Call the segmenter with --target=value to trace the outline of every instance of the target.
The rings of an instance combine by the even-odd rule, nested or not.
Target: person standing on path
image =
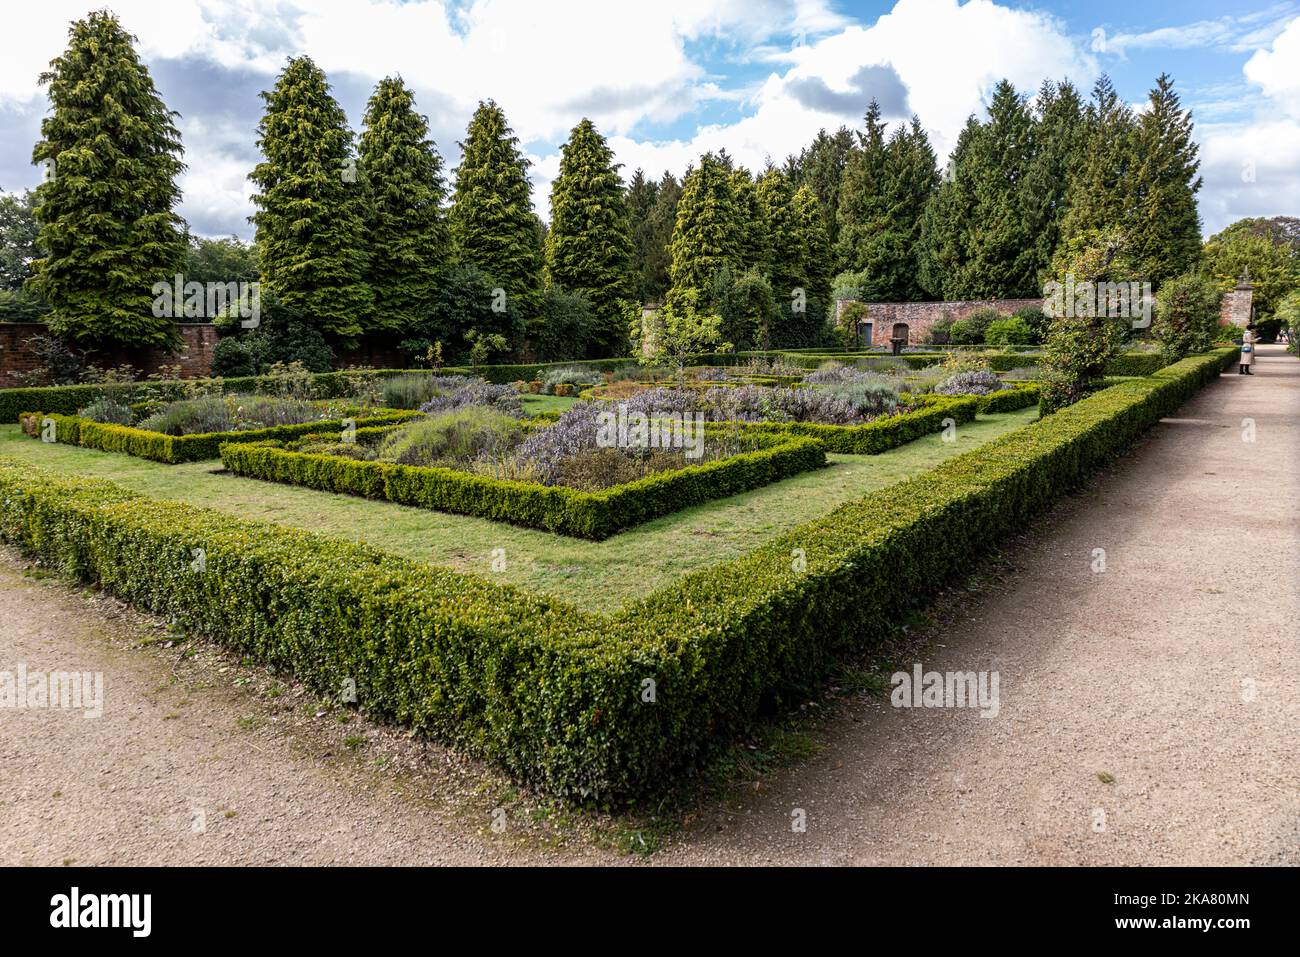
[[[1255,339],[1254,332],[1254,323],[1248,323],[1243,334],[1239,367],[1239,374],[1252,374],[1251,367],[1253,363]]]

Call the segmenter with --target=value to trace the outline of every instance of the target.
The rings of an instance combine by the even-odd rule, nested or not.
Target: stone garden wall
[[[158,371],[161,366],[180,366],[181,378],[203,377],[209,373],[218,336],[217,331],[210,323],[185,323],[176,325],[183,344],[182,351],[175,353],[158,349],[140,350],[105,350],[90,357],[95,364],[106,369],[129,363],[145,375]],[[42,323],[5,323],[0,323],[0,389],[22,385],[21,375],[39,370],[41,363],[30,341],[35,337],[48,335],[48,327]]]
[[[871,346],[889,346],[896,325],[905,325],[907,344],[916,345],[927,340],[932,325],[947,316],[954,320],[961,319],[978,309],[992,308],[1008,316],[1023,308],[1042,308],[1043,300],[1039,298],[967,301],[882,303],[864,303],[869,311],[863,321],[871,324]],[[852,300],[837,300],[835,317],[837,325],[845,308],[851,304]]]

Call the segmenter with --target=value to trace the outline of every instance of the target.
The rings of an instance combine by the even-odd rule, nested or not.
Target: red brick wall
[[[1007,299],[1001,300],[899,303],[865,303],[869,313],[861,320],[872,324],[872,346],[888,346],[892,337],[894,324],[906,323],[908,345],[918,345],[927,339],[932,325],[947,315],[954,320],[961,319],[980,308],[993,308],[1002,314],[1008,316],[1023,308],[1042,308],[1043,299]],[[836,302],[836,319],[838,323],[843,309],[850,303],[847,299]]]
[[[146,375],[157,371],[161,365],[180,365],[181,378],[199,378],[209,374],[218,335],[213,325],[202,323],[177,324],[177,330],[183,342],[182,350],[176,354],[157,349],[139,350],[120,349],[103,351],[87,356],[88,360],[104,369],[128,363]],[[0,388],[21,385],[20,375],[38,370],[40,363],[28,342],[34,337],[49,334],[43,323],[0,323]]]

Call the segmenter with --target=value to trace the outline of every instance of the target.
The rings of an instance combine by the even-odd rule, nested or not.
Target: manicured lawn
[[[525,394],[520,396],[524,412],[530,415],[534,415],[540,412],[564,412],[577,401],[577,397],[534,394]]]
[[[169,466],[123,455],[39,442],[23,435],[16,426],[0,426],[0,454],[80,475],[107,478],[150,497],[184,500],[250,519],[260,519],[365,542],[410,558],[483,575],[522,587],[549,592],[592,610],[611,611],[628,599],[642,597],[676,576],[738,556],[785,529],[817,517],[844,502],[916,474],[957,453],[964,452],[1035,420],[1038,410],[1030,408],[958,426],[956,442],[944,442],[936,434],[878,456],[829,456],[829,467],[744,494],[690,508],[653,521],[602,542],[590,542],[471,517],[448,514],[221,474],[218,460]]]

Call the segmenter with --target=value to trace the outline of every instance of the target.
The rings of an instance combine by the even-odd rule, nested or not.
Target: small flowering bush
[[[123,425],[131,425],[133,417],[132,409],[127,405],[116,402],[108,398],[101,398],[80,410],[77,414],[82,417],[99,423]]]
[[[522,405],[514,388],[509,385],[493,385],[482,379],[459,376],[430,377],[431,398],[419,407],[421,412],[432,414],[470,406],[480,406],[492,408],[500,412],[518,417],[523,415]]]
[[[1001,381],[995,373],[985,370],[958,372],[947,377],[935,387],[935,393],[943,395],[985,395],[1001,390],[1003,386]]]

